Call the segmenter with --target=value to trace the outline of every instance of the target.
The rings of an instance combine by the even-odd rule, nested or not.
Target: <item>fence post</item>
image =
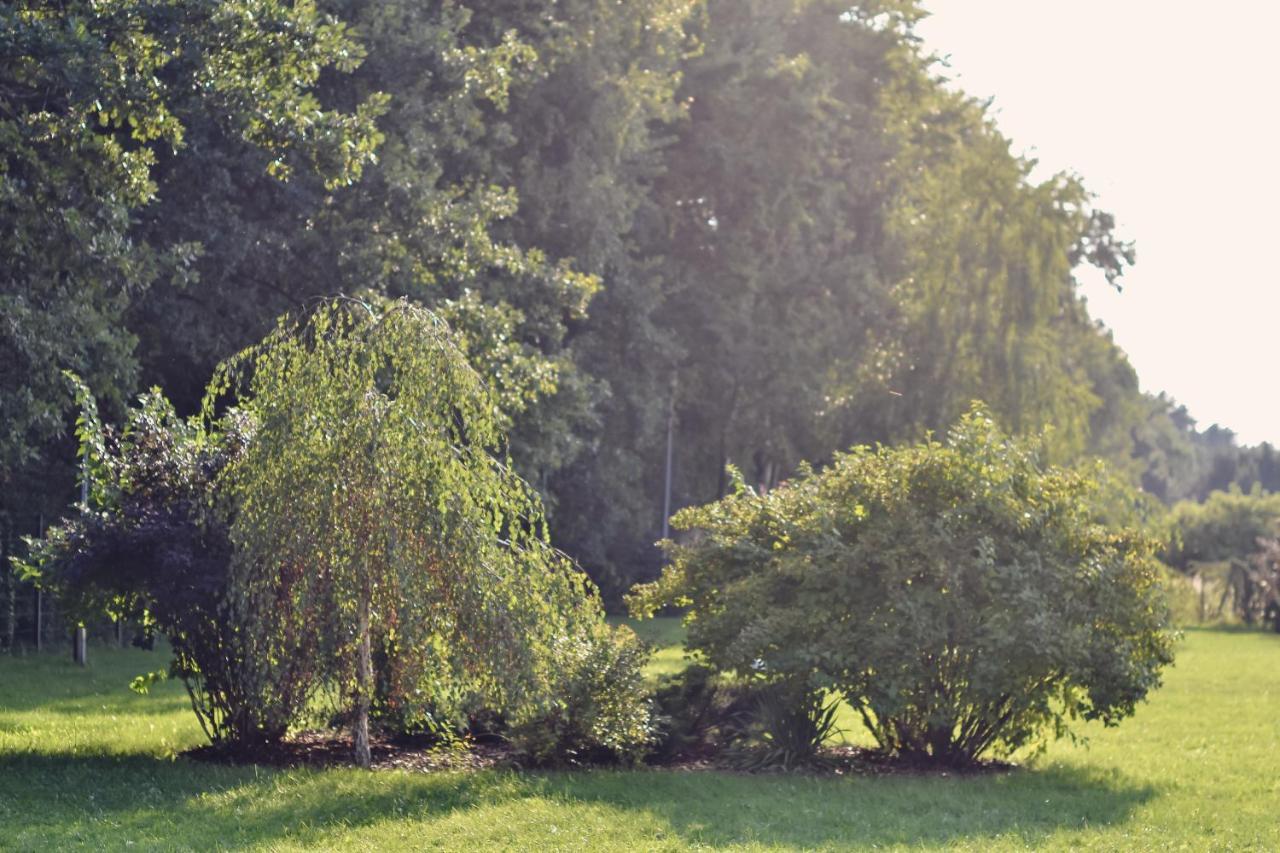
[[[0,520],[0,578],[3,582],[4,597],[0,604],[4,617],[3,645],[7,650],[13,651],[16,634],[16,610],[15,606],[16,590],[16,580],[8,558],[12,550],[12,534],[11,525],[7,519]]]
[[[86,629],[83,625],[79,625],[75,628],[73,643],[73,661],[81,666],[87,666],[87,633]]]
[[[15,573],[8,559],[8,549],[0,548],[0,579],[3,579],[3,602],[0,602],[4,615],[3,647],[10,651],[14,650],[16,639],[16,608],[17,586]]]

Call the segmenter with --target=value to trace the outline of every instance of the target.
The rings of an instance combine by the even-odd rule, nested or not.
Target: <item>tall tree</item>
[[[369,714],[375,686],[374,655],[385,662],[382,677],[391,700],[414,707],[452,694],[479,694],[513,717],[546,700],[556,673],[556,653],[602,618],[588,581],[561,554],[550,547],[538,497],[502,457],[497,403],[450,330],[433,314],[402,302],[378,311],[357,303],[323,304],[301,327],[288,323],[223,368],[210,396],[235,389],[254,430],[245,452],[223,475],[219,485],[236,508],[230,535],[237,554],[230,587],[247,633],[264,638],[259,651],[269,661],[306,657],[350,697],[357,761],[369,767]]]
[[[221,132],[260,156],[254,165],[276,181],[301,168],[318,170],[329,185],[355,180],[377,144],[370,117],[375,104],[358,104],[351,113],[322,108],[311,92],[324,69],[350,70],[360,55],[344,26],[319,14],[310,3],[285,4],[271,0],[120,1],[112,2],[21,0],[0,7],[0,218],[7,224],[0,239],[4,270],[0,284],[0,411],[0,479],[5,494],[27,503],[33,496],[13,489],[27,467],[40,464],[44,444],[65,434],[71,395],[60,371],[75,368],[118,408],[136,380],[135,337],[122,323],[129,308],[157,278],[184,278],[196,247],[188,240],[144,241],[133,235],[133,218],[157,198],[159,161],[192,143],[187,133],[195,117],[216,124]]]

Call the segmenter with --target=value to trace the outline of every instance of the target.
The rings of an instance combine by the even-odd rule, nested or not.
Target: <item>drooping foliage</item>
[[[273,335],[223,365],[208,388],[203,414],[182,420],[158,392],[144,395],[120,436],[100,426],[88,389],[80,387],[89,504],[33,544],[26,570],[82,614],[106,609],[167,635],[174,649],[173,673],[184,679],[206,733],[217,744],[239,749],[280,738],[306,715],[327,707],[352,720],[359,763],[369,765],[369,716],[372,705],[402,729],[464,729],[468,716],[482,711],[503,718],[517,747],[542,763],[633,759],[649,739],[650,720],[641,672],[647,653],[629,630],[606,625],[596,589],[566,556],[550,546],[538,495],[514,473],[505,455],[498,400],[463,352],[459,338],[438,316],[404,302],[378,304],[341,300],[323,302],[302,320],[283,319]]]
[[[855,448],[821,473],[810,473],[765,495],[744,486],[715,504],[683,510],[675,520],[689,538],[665,545],[673,562],[658,582],[638,589],[633,604],[643,613],[668,604],[688,607],[689,645],[719,669],[809,692],[836,691],[860,714],[883,751],[911,760],[965,765],[990,751],[1010,752],[1080,717],[1115,725],[1160,683],[1160,670],[1172,660],[1172,641],[1159,585],[1154,541],[1135,531],[1099,524],[1096,485],[1084,474],[1043,465],[1041,448],[1006,437],[982,411],[972,411],[949,432],[945,441],[894,448]]]
[[[220,368],[205,406],[230,390],[254,429],[244,452],[219,475],[218,488],[236,511],[229,527],[234,556],[229,594],[239,627],[262,645],[255,653],[265,661],[309,660],[317,682],[335,685],[355,720],[357,757],[368,765],[368,716],[375,686],[374,657],[382,663],[383,701],[416,712],[454,713],[479,703],[500,709],[513,721],[538,716],[555,700],[561,677],[574,678],[579,667],[566,658],[582,644],[623,642],[587,632],[609,632],[590,581],[549,544],[539,498],[503,457],[498,401],[462,351],[460,340],[437,316],[402,301],[376,310],[362,303],[340,301],[319,305],[302,324],[287,320],[268,338]],[[640,654],[623,660],[617,686],[639,671]],[[642,704],[618,738],[625,742],[645,716]]]

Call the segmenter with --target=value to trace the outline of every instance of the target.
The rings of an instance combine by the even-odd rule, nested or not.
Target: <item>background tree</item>
[[[1092,264],[1117,286],[1136,255],[1074,175],[1040,179],[998,131],[988,106],[956,90],[912,30],[923,11],[915,0],[850,4],[831,0],[543,0],[484,3],[335,0],[285,5],[269,0],[45,4],[30,0],[2,10],[0,206],[15,227],[0,237],[7,278],[1,279],[0,388],[0,514],[40,507],[54,517],[71,495],[70,401],[57,371],[70,366],[89,379],[112,420],[137,381],[161,386],[183,416],[196,411],[214,365],[267,334],[278,318],[338,292],[408,299],[446,318],[496,395],[516,468],[545,495],[557,542],[582,561],[611,597],[659,569],[667,429],[673,428],[675,507],[722,496],[729,462],[765,489],[857,442],[905,442],[944,427],[980,396],[1017,432],[1056,426],[1049,443],[1058,462],[1099,456],[1167,503],[1230,487],[1280,489],[1280,467],[1271,448],[1243,448],[1220,426],[1201,430],[1170,401],[1142,394],[1131,366],[1080,299],[1074,270]]]
[[[1186,572],[1194,571],[1196,564],[1246,559],[1258,550],[1258,540],[1273,537],[1280,522],[1280,495],[1267,494],[1258,489],[1246,493],[1236,489],[1211,493],[1203,504],[1187,501],[1176,504],[1171,513],[1174,535],[1165,557],[1172,566]]]
[[[59,371],[74,368],[119,412],[136,379],[135,334],[123,324],[128,309],[156,279],[185,277],[198,237],[152,243],[138,241],[132,232],[132,217],[156,198],[158,161],[189,143],[187,132],[194,115],[211,122],[245,149],[260,154],[254,165],[278,179],[299,168],[317,169],[333,184],[355,180],[377,141],[370,121],[376,102],[353,105],[352,113],[323,109],[311,93],[323,69],[349,70],[360,55],[342,24],[318,14],[312,5],[253,0],[186,2],[51,3],[23,0],[0,8],[0,218],[7,223],[0,241],[4,272],[0,287],[0,365],[0,411],[0,478],[6,503],[28,507],[41,490],[27,471],[42,468],[46,444],[65,435],[71,400]],[[55,494],[49,503],[60,508],[66,495]]]

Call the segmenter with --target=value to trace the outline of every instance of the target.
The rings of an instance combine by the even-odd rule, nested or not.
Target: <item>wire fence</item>
[[[26,556],[25,537],[38,537],[44,534],[48,521],[43,515],[0,512],[0,653],[23,653],[31,651],[70,650],[76,625],[62,610],[56,597],[20,577],[9,558]],[[89,637],[109,644],[122,645],[132,640],[135,634],[127,625],[117,624],[105,616],[86,625]]]
[[[69,635],[69,629],[64,625],[55,600],[31,583],[19,578],[10,558],[25,556],[24,536],[43,536],[45,521],[42,516],[4,513],[0,515],[0,651],[14,651],[45,648]]]

